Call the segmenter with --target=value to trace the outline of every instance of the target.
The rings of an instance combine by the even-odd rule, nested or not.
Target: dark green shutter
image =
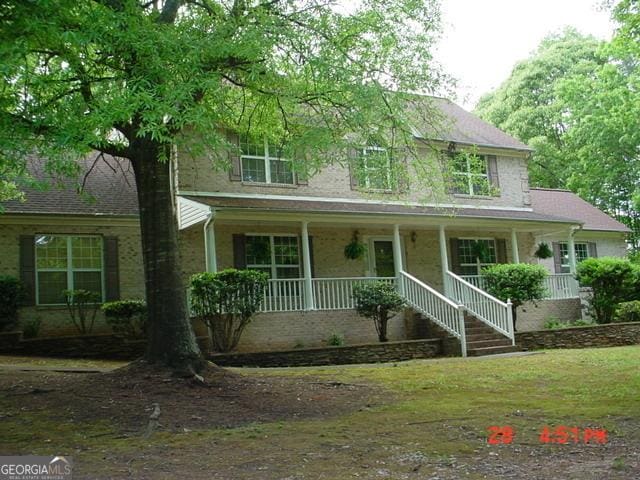
[[[498,170],[497,161],[497,157],[494,155],[487,155],[488,171],[488,176],[490,185],[494,190],[500,187]],[[494,196],[500,196],[499,195]]]
[[[597,258],[598,254],[597,253],[597,246],[595,242],[588,242],[588,256],[592,258]]]
[[[240,154],[239,136],[236,132],[227,131],[227,139],[230,144],[229,154],[230,172],[230,181],[241,181],[242,179],[241,161]]]
[[[553,242],[552,245],[554,256],[554,270],[556,274],[558,274],[562,273],[562,257],[561,253],[560,244],[559,242]]]
[[[108,301],[120,300],[119,264],[118,237],[104,237],[104,250],[103,248],[104,264],[105,292],[105,300]]]
[[[35,305],[36,301],[36,283],[35,260],[35,235],[24,235],[19,238],[20,253],[19,259],[20,278],[25,289],[25,294],[23,302],[24,305]]]
[[[246,269],[246,236],[243,234],[233,234],[233,248],[234,268],[239,269]]]
[[[459,240],[456,238],[449,238],[450,250],[450,265],[449,267],[452,272],[457,274],[461,274],[461,269],[459,259]]]
[[[496,249],[497,263],[502,264],[503,264],[507,263],[506,246],[506,240],[504,239],[496,239]]]

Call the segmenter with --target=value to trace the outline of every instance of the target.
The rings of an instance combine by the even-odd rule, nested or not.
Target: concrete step
[[[507,338],[497,332],[489,333],[480,333],[470,334],[466,331],[466,339],[468,343],[470,342],[486,340],[502,339]]]
[[[484,334],[499,334],[499,333],[489,327],[484,326],[486,327],[477,327],[465,328],[465,332],[467,335]]]
[[[501,338],[467,341],[467,349],[474,349],[488,347],[507,346],[511,346],[511,340],[505,337],[501,337]]]
[[[509,346],[496,346],[492,347],[472,348],[467,350],[468,356],[481,356],[497,354],[504,353],[509,353],[519,351],[519,348],[516,346],[507,345]]]

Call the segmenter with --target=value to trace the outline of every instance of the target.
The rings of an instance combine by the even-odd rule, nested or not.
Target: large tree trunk
[[[138,139],[130,148],[137,186],[148,313],[148,346],[145,358],[150,362],[165,365],[181,373],[187,374],[199,371],[204,364],[187,311],[186,291],[182,281],[177,234],[177,225],[171,188],[171,172],[169,160],[160,161],[161,154],[165,153],[165,158],[169,158],[170,146],[159,144],[150,140]]]

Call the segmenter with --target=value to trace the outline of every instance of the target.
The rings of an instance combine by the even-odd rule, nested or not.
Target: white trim
[[[533,212],[533,208],[527,207],[499,206],[458,204],[452,203],[426,203],[407,201],[395,201],[345,198],[337,197],[333,198],[327,197],[302,196],[253,193],[217,192],[189,191],[179,191],[178,195],[182,196],[232,198],[256,199],[271,200],[282,200],[305,201],[326,202],[330,203],[335,202],[357,204],[381,204],[443,208],[490,210],[507,211]],[[575,223],[568,220],[566,223]]]
[[[271,176],[271,166],[270,164],[271,160],[289,163],[291,168],[293,165],[291,159],[282,158],[269,155],[269,144],[267,138],[263,136],[264,148],[264,156],[253,155],[240,153],[240,162],[241,178],[242,182],[257,185],[269,185],[296,186],[296,179],[295,172],[291,169],[292,183],[273,182]],[[262,160],[265,168],[265,181],[263,182],[247,180],[244,179],[244,174],[243,159],[245,158],[255,160]],[[245,137],[247,141],[249,141],[248,137]]]
[[[367,255],[365,260],[366,272],[366,277],[379,277],[376,273],[374,242],[381,241],[390,242],[393,249],[394,239],[394,234],[389,235],[367,235],[363,236],[363,240],[366,240],[367,248]],[[400,234],[400,245],[402,264],[406,264],[406,254],[404,236]],[[394,258],[394,269],[395,267],[395,251],[393,252]]]

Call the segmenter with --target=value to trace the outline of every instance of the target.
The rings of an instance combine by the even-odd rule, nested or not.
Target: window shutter
[[[589,257],[593,258],[597,258],[598,254],[597,253],[597,246],[595,242],[588,242],[588,253]]]
[[[488,176],[490,185],[497,190],[500,187],[497,163],[497,157],[494,155],[488,155]]]
[[[25,288],[25,295],[23,303],[25,305],[35,305],[36,301],[36,293],[35,256],[35,236],[31,235],[25,235],[19,237],[20,255],[20,266],[20,278]]]
[[[459,259],[459,240],[456,238],[450,238],[449,243],[450,241],[450,264],[451,262],[450,268],[453,273],[460,274],[461,270]]]
[[[504,239],[496,239],[496,249],[497,263],[502,264],[503,264],[507,263],[506,248],[506,240]]]
[[[242,181],[241,161],[240,154],[239,136],[236,132],[227,131],[227,139],[230,144],[229,154],[230,172],[230,181]]]
[[[451,195],[456,193],[452,172],[451,165],[453,157],[453,152],[446,150],[442,150],[440,156],[440,160],[441,170],[443,177],[444,184],[446,193]]]
[[[104,269],[105,287],[105,301],[112,301],[120,299],[119,271],[118,244],[118,237],[104,237],[103,242]]]
[[[234,268],[239,269],[246,269],[246,236],[243,234],[233,234],[233,246]]]
[[[308,185],[308,176],[307,172],[302,169],[301,169],[295,173],[296,177],[296,184],[304,186]]]
[[[358,183],[358,179],[356,170],[357,168],[357,160],[358,162],[357,154],[357,150],[352,148],[348,150],[348,158],[347,158],[349,169],[350,181],[350,185],[352,190],[357,190],[359,186]]]
[[[409,164],[407,154],[397,158],[398,164],[397,180],[397,184],[398,193],[409,193]],[[392,158],[392,162],[396,160]],[[394,168],[392,163],[392,169]]]
[[[308,236],[309,248],[310,263],[311,269],[311,278],[315,278],[314,257],[313,240],[313,236]]]
[[[562,273],[562,258],[561,253],[560,246],[559,242],[553,242],[552,245],[554,256],[554,270],[556,274],[558,274]]]

